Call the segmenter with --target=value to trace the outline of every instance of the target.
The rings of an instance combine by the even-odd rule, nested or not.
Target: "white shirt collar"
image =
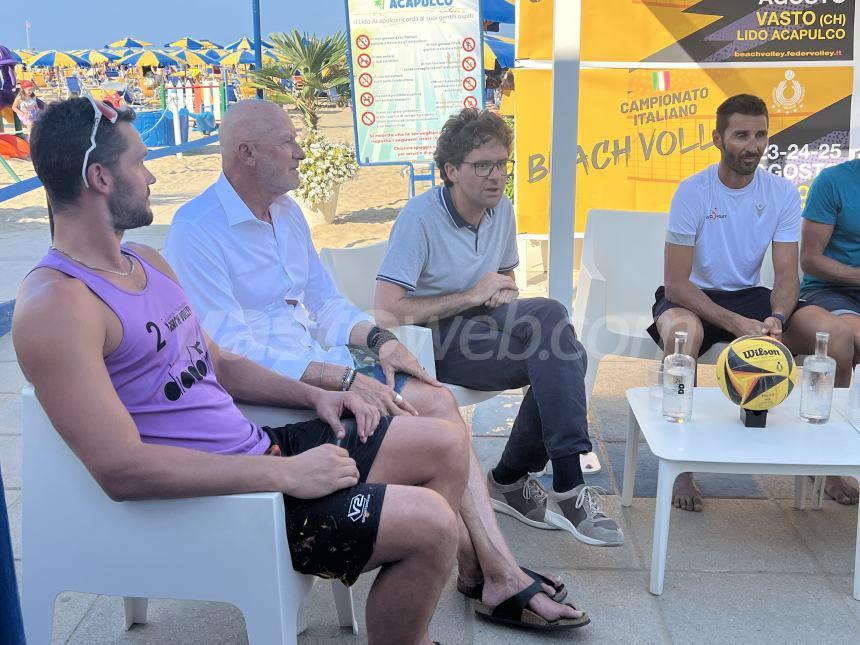
[[[214,185],[215,193],[225,214],[229,226],[233,226],[256,218],[247,205],[237,193],[224,173],[222,171]],[[286,194],[279,197],[274,201],[270,210],[273,220],[278,207],[287,210],[292,206],[293,200]]]

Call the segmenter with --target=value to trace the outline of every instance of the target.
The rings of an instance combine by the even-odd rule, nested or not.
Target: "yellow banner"
[[[582,62],[736,62],[848,60],[853,59],[853,28],[854,2],[799,2],[774,0],[582,0],[581,58]],[[553,44],[553,0],[520,0],[517,28],[516,58],[532,60],[551,60]]]
[[[752,93],[765,99],[770,111],[770,143],[762,165],[794,182],[804,198],[808,186],[821,169],[844,160],[848,148],[852,71],[849,67],[791,67],[666,69],[582,69],[581,82],[575,226],[578,232],[584,231],[586,212],[595,208],[666,212],[678,182],[720,159],[712,140],[716,109],[729,95]],[[516,196],[519,232],[545,234],[548,229],[551,71],[518,69],[516,73]]]

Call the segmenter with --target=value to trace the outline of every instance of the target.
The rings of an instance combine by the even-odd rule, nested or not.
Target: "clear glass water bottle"
[[[677,423],[687,422],[692,418],[693,392],[696,361],[690,356],[686,354],[687,332],[675,332],[675,352],[664,359],[663,395],[662,402],[662,412],[665,419]]]
[[[803,363],[800,405],[800,416],[802,420],[811,423],[826,423],[830,416],[836,366],[836,361],[827,355],[829,333],[819,331],[816,335],[816,345],[815,354],[807,357]]]

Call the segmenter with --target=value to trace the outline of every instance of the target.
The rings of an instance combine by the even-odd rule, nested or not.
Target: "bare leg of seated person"
[[[815,349],[815,332],[826,331],[831,334],[827,353],[837,361],[837,371],[835,381],[836,387],[847,387],[850,383],[852,367],[860,342],[860,317],[853,315],[844,315],[835,317],[825,310],[815,306],[808,306],[799,310],[791,317],[789,326],[784,335],[784,342],[794,354],[813,354]],[[825,495],[841,504],[850,505],[858,503],[858,487],[851,479],[834,476],[828,476],[825,483]]]
[[[458,508],[466,482],[468,464],[465,458],[465,440],[462,432],[451,424],[435,419],[400,417],[393,420],[368,475],[367,482],[387,484],[374,552],[364,571],[381,568],[369,593],[366,610],[369,645],[430,645],[428,627],[455,560],[458,538]],[[420,437],[420,451],[415,447]]]
[[[697,315],[690,311],[682,308],[672,308],[664,312],[656,322],[658,331],[664,342],[664,357],[674,352],[674,334],[678,331],[684,331],[688,332],[687,351],[691,356],[698,356],[704,333],[701,321]],[[698,512],[703,511],[703,497],[697,486],[692,473],[681,473],[674,482],[672,503],[674,507],[684,510]]]
[[[483,581],[482,601],[493,607],[535,582],[520,569],[502,534],[491,506],[485,478],[471,444],[471,439],[460,415],[454,397],[447,391],[410,379],[401,393],[421,414],[445,419],[457,426],[466,443],[470,466],[468,482],[460,504],[462,523],[458,556],[461,578],[464,582],[474,584]],[[554,602],[547,596],[555,593],[551,586],[543,585],[546,594],[536,594],[527,606],[549,621],[565,618],[579,618],[583,612],[575,610],[570,606]],[[403,454],[416,454],[421,461],[427,458],[422,455],[424,436],[411,434],[406,440],[413,446]],[[386,444],[393,438],[387,435]],[[384,443],[380,453],[386,448]]]

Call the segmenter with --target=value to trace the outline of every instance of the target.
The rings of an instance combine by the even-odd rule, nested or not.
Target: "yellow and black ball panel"
[[[769,337],[742,337],[732,342],[719,356],[716,367],[716,373],[719,386],[723,393],[734,403],[749,410],[767,410],[782,402],[793,390],[795,375],[795,362],[790,352],[781,342]]]

